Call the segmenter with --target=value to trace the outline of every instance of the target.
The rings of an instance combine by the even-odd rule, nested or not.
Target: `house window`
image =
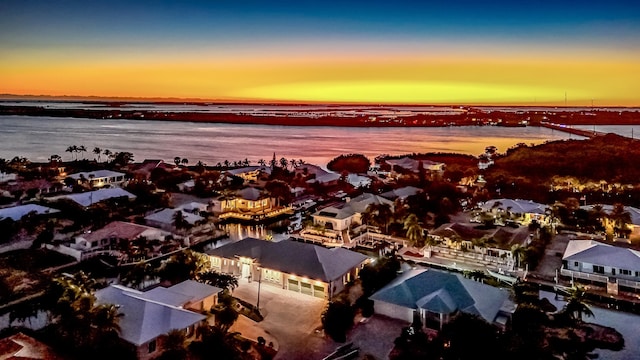
[[[626,269],[620,269],[620,274],[625,275],[631,275],[631,271]]]
[[[640,271],[636,271],[635,273],[635,277],[640,277]]]
[[[98,241],[95,241],[91,242],[91,247],[97,247],[98,243]]]
[[[221,259],[217,257],[213,257],[212,256],[211,261],[212,266],[216,267],[220,267],[221,263]]]
[[[593,268],[593,272],[596,273],[604,274],[604,267],[602,266],[594,265]]]
[[[579,266],[579,262],[575,261],[574,264],[575,267],[578,267]]]
[[[157,344],[155,339],[150,342],[149,341],[148,348],[148,352],[151,353],[155,352]]]
[[[616,269],[614,268],[612,268],[611,273],[612,275],[616,275]]]

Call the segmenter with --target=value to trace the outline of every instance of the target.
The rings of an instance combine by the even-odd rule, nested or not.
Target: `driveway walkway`
[[[268,344],[271,340],[278,351],[275,359],[303,359],[307,360],[320,359],[328,353],[325,349],[332,348],[333,342],[325,337],[321,331],[315,331],[321,327],[320,316],[326,305],[326,300],[316,298],[288,291],[263,283],[260,287],[260,311],[265,320],[257,323],[246,319],[237,322],[230,330],[240,332],[246,337],[254,340],[259,336],[264,336]],[[238,288],[234,290],[233,295],[252,304],[257,304],[258,296],[258,283],[242,280]]]

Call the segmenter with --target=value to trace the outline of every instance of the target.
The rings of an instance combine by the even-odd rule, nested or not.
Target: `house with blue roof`
[[[375,313],[412,323],[417,316],[425,327],[434,330],[441,330],[443,325],[447,323],[451,317],[460,312],[476,315],[488,322],[504,329],[515,309],[515,304],[509,298],[508,290],[491,286],[466,278],[459,274],[429,269],[413,269],[405,272],[370,297],[374,302]]]

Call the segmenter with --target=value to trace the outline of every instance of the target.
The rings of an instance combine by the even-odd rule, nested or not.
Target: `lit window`
[[[235,261],[232,260],[231,262],[231,266],[234,266],[235,265]]]

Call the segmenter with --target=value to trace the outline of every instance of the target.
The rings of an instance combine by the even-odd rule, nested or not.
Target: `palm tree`
[[[249,161],[246,157],[243,161],[243,166],[247,167],[250,166],[250,162],[251,164],[250,159]]]
[[[525,262],[527,250],[526,247],[523,246],[519,244],[514,244],[511,248],[511,254],[515,261],[515,266],[519,268],[523,262],[524,264]]]
[[[198,280],[206,284],[218,287],[225,290],[229,292],[233,291],[238,285],[238,278],[230,274],[220,273],[214,270],[210,270],[205,272],[198,275]]]
[[[406,231],[406,235],[408,239],[409,239],[413,246],[417,247],[421,247],[423,244],[423,230],[424,230],[420,224],[418,217],[414,214],[409,214],[404,221],[404,225],[403,229]]]
[[[614,225],[614,230],[618,236],[624,235],[624,231],[626,230],[628,226],[631,222],[631,216],[629,212],[625,208],[623,204],[615,203],[609,215],[609,219],[611,220],[613,227]]]
[[[85,146],[84,145],[80,145],[82,146],[77,147],[77,151],[81,153],[83,153],[87,152],[87,150]],[[83,154],[83,158],[84,160],[84,156]]]
[[[583,288],[578,286],[574,286],[569,292],[569,297],[563,309],[563,313],[568,315],[573,319],[578,321],[582,321],[583,315],[589,317],[593,317],[595,316],[589,306],[585,303],[584,298],[586,292]]]
[[[188,228],[190,224],[189,223],[186,219],[182,210],[178,210],[174,213],[173,218],[173,225],[174,225],[176,229],[180,230],[181,229],[186,229]]]
[[[176,166],[179,166],[181,161],[181,158],[177,156],[174,158],[174,162]]]
[[[189,162],[187,158],[182,158],[181,161],[182,165],[186,167],[187,166]]]
[[[295,159],[290,159],[289,162],[290,165],[292,170],[294,170],[297,164],[297,160]]]
[[[164,339],[163,346],[163,352],[157,360],[177,360],[184,359],[188,357],[187,347],[187,343],[185,334],[182,330],[174,329],[168,332]]]
[[[107,149],[106,148],[103,152],[103,154],[108,158],[106,159],[110,159],[111,158],[113,154],[111,150]]]
[[[73,153],[76,153],[78,148],[76,145],[71,145],[70,147],[69,145],[65,151],[65,152],[69,152],[71,155],[73,161]]]
[[[266,166],[266,162],[265,160],[261,158],[261,159],[258,160],[258,164],[261,166]]]
[[[289,163],[287,159],[283,157],[279,160],[279,162],[281,167],[286,170],[288,166]]]
[[[94,147],[93,152],[93,153],[97,155],[97,160],[99,163],[101,159],[102,149],[98,147]]]

